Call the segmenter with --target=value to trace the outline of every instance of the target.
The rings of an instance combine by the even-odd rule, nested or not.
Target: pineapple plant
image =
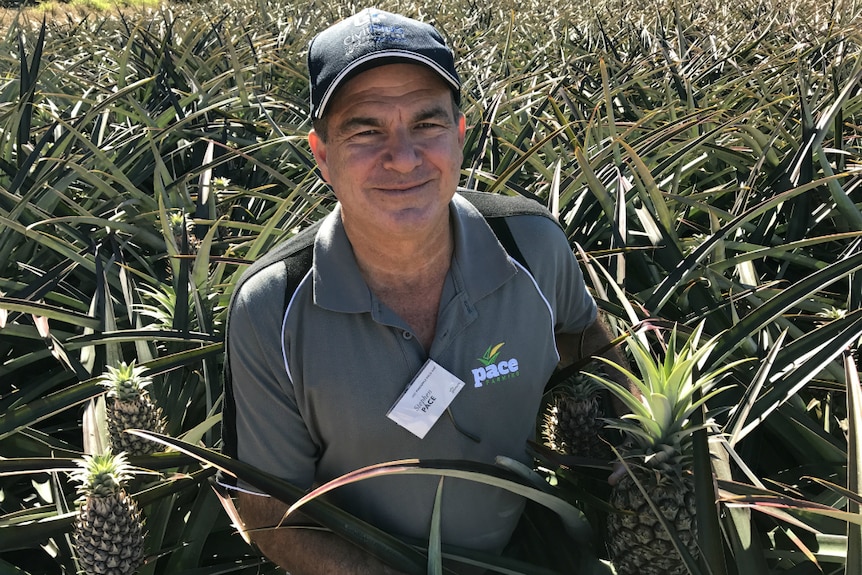
[[[114,451],[126,453],[133,456],[150,454],[160,449],[158,444],[124,432],[128,429],[142,429],[163,434],[165,426],[161,408],[154,403],[146,388],[152,383],[152,378],[144,375],[148,368],[141,366],[136,366],[134,360],[129,364],[123,362],[117,367],[109,367],[100,379],[100,383],[108,389],[106,408],[107,423],[110,445]]]
[[[142,562],[144,534],[141,514],[135,501],[125,492],[123,485],[132,475],[124,453],[114,455],[108,452],[101,455],[86,455],[78,464],[80,469],[70,474],[73,480],[79,482],[78,491],[80,496],[78,513],[74,524],[73,541],[80,567],[85,575],[129,575],[135,572]]]
[[[626,439],[618,451],[627,472],[612,488],[610,502],[614,509],[607,519],[607,543],[610,556],[618,575],[681,575],[689,571],[677,545],[683,546],[694,560],[698,557],[696,512],[692,471],[693,433],[707,424],[692,424],[691,415],[707,401],[725,389],[713,386],[719,377],[737,363],[728,364],[714,371],[694,376],[718,341],[716,336],[699,347],[702,323],[681,347],[677,349],[677,329],[672,330],[663,362],[656,360],[648,346],[636,337],[628,337],[627,347],[639,370],[640,376],[604,358],[599,358],[635,383],[639,394],[602,376],[590,376],[607,387],[632,412],[608,423],[608,427],[619,430]]]
[[[602,397],[603,386],[583,373],[577,373],[565,379],[551,391],[551,398],[543,415],[542,435],[546,445],[558,453],[609,460],[612,456],[608,443],[602,439],[605,413]]]
[[[168,226],[176,246],[180,253],[195,255],[202,241],[194,234],[194,226],[188,221],[184,212],[180,210],[175,210],[170,213],[168,217]]]

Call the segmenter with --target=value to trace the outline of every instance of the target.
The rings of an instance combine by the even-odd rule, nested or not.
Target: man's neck
[[[437,225],[416,228],[405,234],[396,236],[390,233],[351,225],[351,221],[342,215],[343,225],[361,272],[371,287],[382,284],[391,289],[426,279],[438,279],[441,283],[448,269],[454,245],[452,226],[448,211]]]
[[[450,225],[445,228],[432,234],[399,238],[387,238],[379,242],[363,241],[368,238],[355,238],[349,235],[358,266],[371,288],[406,289],[423,284],[442,282],[448,270],[453,252],[454,242]]]
[[[375,296],[404,320],[428,353],[435,335],[437,317],[444,284],[451,262],[454,246],[452,227],[448,222],[438,233],[424,235],[418,234],[409,238],[388,238],[386,242],[372,243],[354,239],[349,234],[358,266],[367,284]]]

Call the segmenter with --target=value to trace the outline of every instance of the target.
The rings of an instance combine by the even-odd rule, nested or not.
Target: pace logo
[[[474,377],[474,386],[479,387],[519,376],[519,364],[517,358],[512,358],[499,360],[501,348],[506,344],[502,342],[495,345],[489,346],[483,356],[476,359],[483,365],[471,371]]]

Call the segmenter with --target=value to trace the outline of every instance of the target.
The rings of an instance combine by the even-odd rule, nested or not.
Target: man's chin
[[[439,226],[445,226],[448,222],[448,209],[444,212],[429,206],[414,206],[402,208],[398,210],[388,211],[380,217],[379,224],[382,229],[390,233],[400,235],[405,234],[414,235],[425,230],[430,231]]]

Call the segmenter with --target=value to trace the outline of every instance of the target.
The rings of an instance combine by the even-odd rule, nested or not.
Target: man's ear
[[[319,169],[322,178],[325,182],[329,183],[328,167],[326,162],[327,156],[326,144],[317,132],[312,129],[308,135],[308,140],[310,147]]]
[[[464,113],[459,113],[458,126],[458,137],[459,145],[462,149],[465,141],[466,127],[466,119]]]

